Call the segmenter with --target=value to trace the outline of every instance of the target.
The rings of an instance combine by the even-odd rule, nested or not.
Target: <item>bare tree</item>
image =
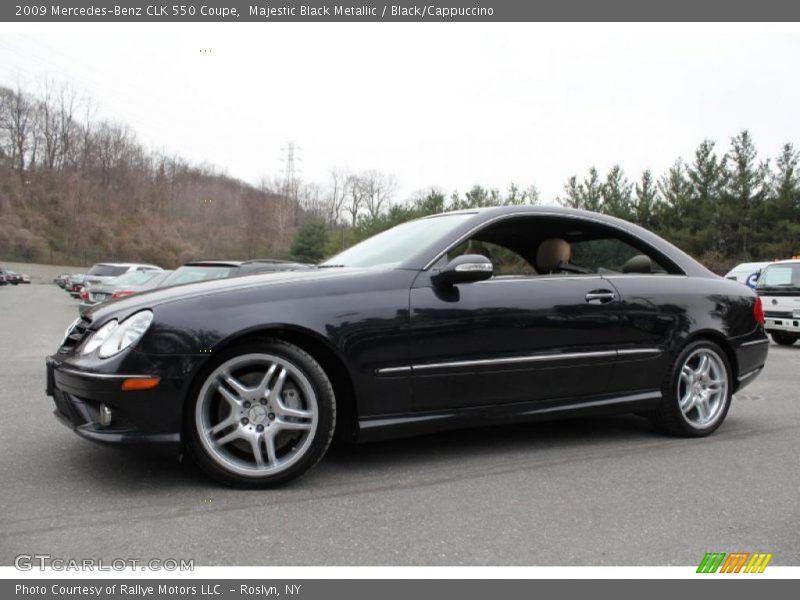
[[[59,140],[60,160],[61,166],[71,166],[70,163],[76,163],[75,157],[72,156],[73,148],[78,137],[74,120],[78,101],[75,89],[66,84],[62,84],[58,91],[58,132]]]
[[[359,177],[363,194],[363,198],[364,206],[370,219],[375,219],[381,214],[393,197],[398,187],[396,179],[393,175],[389,175],[373,170],[364,173]]]
[[[11,155],[12,163],[20,173],[24,171],[26,164],[26,155],[30,147],[34,118],[34,112],[32,104],[18,85],[17,92],[12,91],[5,93],[6,97],[3,103],[4,112],[3,125],[7,132],[7,136],[10,142]]]
[[[58,119],[57,110],[54,104],[52,86],[51,80],[46,80],[43,87],[41,98],[38,104],[38,118],[43,146],[44,155],[43,162],[44,167],[51,170],[55,168],[60,149],[59,144]]]
[[[331,180],[327,200],[327,211],[326,222],[331,226],[338,224],[341,218],[343,209],[348,197],[348,174],[337,168],[333,168],[330,173]]]
[[[356,226],[358,217],[362,209],[364,202],[364,190],[360,176],[355,175],[349,175],[345,181],[347,198],[345,206],[345,212],[349,215],[352,227]]]

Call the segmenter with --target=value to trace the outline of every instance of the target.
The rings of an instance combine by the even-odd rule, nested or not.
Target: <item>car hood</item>
[[[333,268],[296,271],[266,273],[221,279],[154,289],[103,304],[89,311],[86,316],[93,321],[93,328],[100,325],[112,317],[122,319],[139,310],[156,307],[171,302],[181,301],[197,297],[226,293],[247,288],[264,288],[280,285],[294,285],[311,281],[338,280],[343,277],[353,277],[366,276],[377,271],[370,269],[346,268]]]

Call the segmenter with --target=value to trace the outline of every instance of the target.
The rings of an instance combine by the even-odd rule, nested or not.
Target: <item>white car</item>
[[[780,345],[791,346],[800,336],[800,260],[793,259],[770,263],[762,272],[755,289],[761,298],[765,317],[765,329],[776,343]]]
[[[726,274],[724,278],[728,279],[735,280],[746,285],[751,288],[755,288],[759,273],[767,266],[773,263],[770,262],[750,262],[739,264]]]
[[[150,270],[157,271],[162,271],[162,268],[151,264],[127,263],[96,263],[85,275],[84,287],[95,285],[108,282],[115,278],[132,271],[146,271]]]

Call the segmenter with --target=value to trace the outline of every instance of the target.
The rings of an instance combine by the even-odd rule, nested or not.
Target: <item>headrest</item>
[[[652,261],[647,255],[636,255],[627,261],[621,268],[622,273],[652,273]]]
[[[541,242],[537,250],[536,260],[537,270],[541,273],[547,273],[555,271],[561,263],[569,263],[571,256],[571,249],[570,245],[566,240],[559,238],[552,238]]]

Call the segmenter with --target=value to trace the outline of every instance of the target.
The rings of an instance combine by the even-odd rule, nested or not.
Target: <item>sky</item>
[[[299,147],[297,167],[301,179],[326,184],[332,167],[355,172],[374,169],[395,175],[400,185],[397,201],[428,187],[464,191],[476,184],[504,189],[512,181],[523,187],[534,184],[547,204],[554,200],[571,174],[583,176],[592,164],[603,172],[618,162],[632,179],[647,168],[662,174],[678,156],[689,160],[700,141],[709,137],[724,149],[739,130],[749,128],[762,155],[775,156],[787,140],[800,146],[800,29],[797,25],[739,25],[376,23],[224,23],[216,24],[26,24],[0,28],[0,84],[35,91],[48,79],[68,83],[94,99],[99,116],[128,124],[147,147],[180,155],[196,163],[208,163],[249,183],[283,175],[283,150],[291,140]]]

